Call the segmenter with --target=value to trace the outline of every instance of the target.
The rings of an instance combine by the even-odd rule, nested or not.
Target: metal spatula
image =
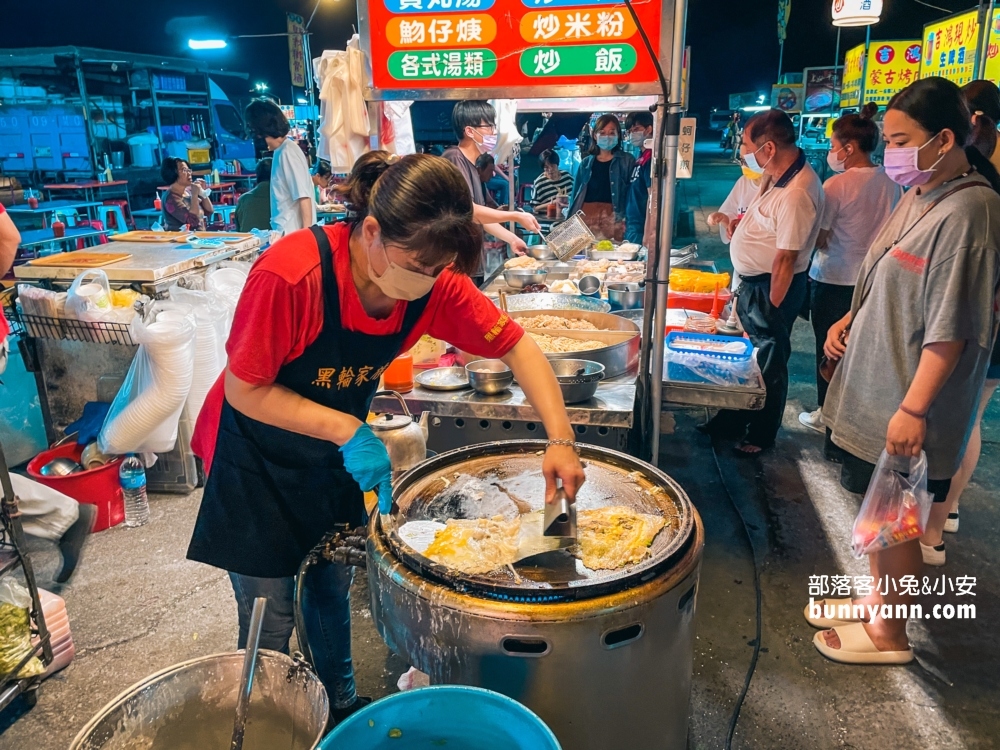
[[[553,503],[547,503],[542,513],[522,514],[516,561],[521,561],[529,557],[569,547],[577,543],[576,503],[570,503],[560,483],[556,490],[556,496]]]
[[[535,556],[555,551],[569,547],[576,543],[576,538],[560,536],[544,536],[545,513],[539,511],[522,515],[521,520],[516,557],[514,562],[518,563]]]

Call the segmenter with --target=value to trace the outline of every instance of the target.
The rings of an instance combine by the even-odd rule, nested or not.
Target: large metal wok
[[[591,330],[538,329],[534,332],[553,336],[602,341],[605,345],[597,349],[559,353],[545,353],[548,360],[571,359],[584,359],[600,363],[605,367],[605,378],[612,378],[637,371],[641,338],[639,329],[634,321],[605,312],[588,310],[563,310],[535,309],[510,311],[511,318],[517,320],[541,314],[570,319],[586,320],[594,325]],[[464,364],[482,358],[463,352],[459,352],[459,359]]]
[[[481,444],[448,452],[428,460],[401,477],[394,490],[399,513],[380,517],[381,529],[394,553],[409,566],[429,577],[467,592],[496,597],[539,597],[543,600],[573,599],[596,596],[619,590],[656,574],[683,552],[691,539],[695,513],[685,493],[668,475],[625,454],[594,446],[580,445],[588,479],[577,498],[577,512],[621,505],[638,512],[663,516],[668,523],[654,539],[648,556],[639,563],[615,570],[590,571],[568,551],[551,552],[541,564],[517,566],[516,573],[503,569],[479,576],[460,573],[421,555],[400,536],[399,529],[409,521],[445,521],[455,518],[488,518],[500,515],[510,520],[522,513],[543,509],[545,480],[540,471],[545,442],[528,440]]]
[[[146,677],[112,700],[81,730],[70,746],[70,750],[171,750],[229,748],[244,658],[242,651],[207,656],[180,663]],[[329,710],[328,695],[319,680],[306,666],[277,651],[260,650],[247,721],[244,750],[310,750],[318,745],[327,722]]]

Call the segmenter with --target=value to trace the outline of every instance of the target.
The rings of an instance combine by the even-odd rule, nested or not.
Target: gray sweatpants
[[[50,540],[59,540],[79,517],[79,502],[58,491],[25,477],[15,474],[10,474],[13,490],[19,501],[18,505],[21,516],[22,528],[26,534]]]

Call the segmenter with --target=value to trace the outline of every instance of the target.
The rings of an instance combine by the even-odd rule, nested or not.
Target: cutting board
[[[124,242],[144,242],[163,243],[170,242],[181,236],[187,236],[183,233],[177,232],[130,231],[113,235],[108,238],[113,241]]]
[[[131,253],[95,252],[83,250],[57,254],[29,261],[28,264],[34,266],[61,267],[88,268],[97,268],[132,258]]]
[[[143,231],[132,231],[108,236],[112,242],[133,242],[156,243],[183,242],[192,234],[200,238],[213,239],[219,239],[229,244],[234,244],[242,242],[249,238],[250,234],[241,234],[210,232],[165,232]]]

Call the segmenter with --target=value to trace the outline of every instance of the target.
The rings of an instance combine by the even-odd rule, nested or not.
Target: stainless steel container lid
[[[500,517],[511,519],[522,513],[543,509],[545,484],[541,466],[546,441],[519,440],[488,443],[454,450],[429,459],[400,477],[393,487],[400,513],[380,519],[379,530],[395,555],[410,568],[423,575],[467,593],[519,601],[562,601],[603,595],[624,589],[666,570],[684,553],[693,536],[695,511],[684,491],[672,478],[657,469],[624,453],[587,445],[580,445],[588,479],[577,497],[577,512],[621,505],[638,512],[663,516],[668,521],[650,546],[650,554],[638,563],[614,570],[590,570],[568,551],[551,552],[541,564],[515,564],[514,571],[502,569],[483,575],[469,575],[426,558],[403,540],[398,531],[407,522]]]

